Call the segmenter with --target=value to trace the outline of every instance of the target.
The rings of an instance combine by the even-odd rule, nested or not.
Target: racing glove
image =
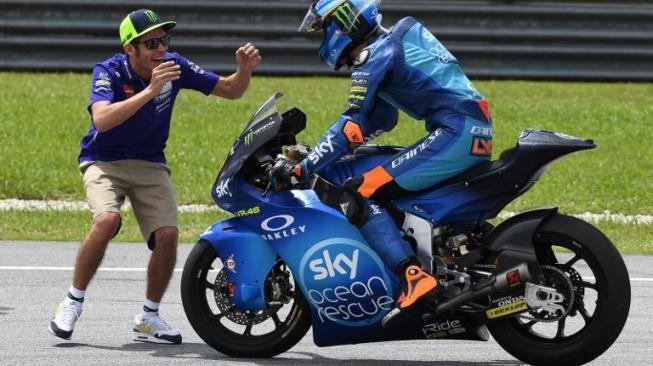
[[[287,147],[285,155],[278,155],[269,171],[271,188],[278,191],[294,188],[298,188],[304,186],[307,181],[305,174],[303,174],[303,166],[302,162],[310,152],[310,148],[306,143],[301,143]]]

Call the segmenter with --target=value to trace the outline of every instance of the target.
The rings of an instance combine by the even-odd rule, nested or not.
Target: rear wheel
[[[267,309],[262,311],[243,311],[236,309],[231,300],[233,292],[233,284],[229,283],[222,262],[211,245],[205,241],[199,241],[189,255],[183,270],[181,285],[181,292],[184,309],[189,321],[196,332],[207,344],[222,353],[236,357],[271,357],[286,351],[300,341],[310,327],[310,312],[308,303],[295,284],[291,274],[282,261],[278,261],[273,267],[267,277],[265,291]]]
[[[624,262],[610,240],[594,226],[573,217],[557,215],[543,224],[535,236],[536,249],[546,281],[545,286],[553,287],[565,297],[560,310],[552,311],[537,310],[492,322],[488,326],[493,336],[506,351],[521,360],[533,365],[579,365],[589,362],[606,351],[618,337],[626,321],[630,304],[630,282]]]

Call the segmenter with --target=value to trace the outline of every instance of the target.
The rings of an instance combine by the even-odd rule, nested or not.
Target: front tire
[[[311,324],[309,305],[298,287],[293,283],[291,275],[282,261],[278,261],[273,267],[266,280],[266,302],[268,306],[267,310],[255,312],[237,310],[231,302],[232,286],[227,281],[225,270],[212,245],[206,241],[201,240],[194,247],[188,257],[183,270],[181,284],[181,294],[185,313],[194,330],[208,345],[220,352],[235,357],[260,358],[271,357],[286,351],[299,342],[309,329]]]
[[[539,261],[547,278],[547,285],[562,288],[568,283],[568,297],[573,299],[568,305],[566,314],[555,314],[532,311],[509,318],[501,319],[488,324],[491,334],[504,349],[518,359],[533,365],[581,365],[594,359],[607,350],[618,337],[625,324],[628,315],[631,295],[629,277],[623,260],[611,241],[597,228],[579,219],[563,215],[556,215],[541,226],[534,238]]]

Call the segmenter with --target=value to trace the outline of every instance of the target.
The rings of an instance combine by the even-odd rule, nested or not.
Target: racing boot
[[[382,326],[387,327],[399,319],[408,312],[413,305],[422,300],[434,300],[440,291],[437,279],[433,276],[421,268],[419,264],[415,261],[410,262],[401,266],[398,274],[402,280],[403,289],[399,299],[397,301],[396,307],[387,314],[382,320]]]

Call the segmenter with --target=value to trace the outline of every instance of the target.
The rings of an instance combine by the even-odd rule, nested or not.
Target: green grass
[[[560,206],[562,211],[572,213],[588,211],[598,213],[607,210],[629,214],[653,214],[653,190],[649,189],[653,167],[653,148],[650,143],[653,114],[653,83],[576,83],[509,81],[483,81],[474,84],[489,99],[495,126],[495,157],[504,149],[513,146],[521,130],[528,128],[552,130],[595,140],[599,146],[596,150],[578,153],[557,161],[535,187],[507,208],[512,211],[544,206]],[[90,74],[15,73],[1,72],[0,80],[0,198],[84,200],[84,196],[76,160],[79,150],[79,141],[89,127],[89,117],[86,111],[90,86]],[[281,102],[282,111],[297,106],[308,115],[308,129],[298,137],[312,144],[344,107],[350,82],[343,78],[306,77],[300,78],[255,77],[246,96],[236,102],[205,97],[193,91],[182,91],[176,104],[170,138],[166,152],[180,204],[200,203],[211,204],[210,187],[220,166],[240,128],[267,97],[279,90],[286,95]],[[45,213],[1,212],[0,239],[79,239],[88,228],[90,217],[87,213]],[[423,125],[403,115],[396,130],[378,140],[379,143],[407,145],[424,136]],[[620,229],[609,227],[635,252],[649,250],[653,237],[650,227],[617,225]],[[183,214],[182,225],[189,224],[190,230],[182,229],[182,239],[191,239],[213,220],[210,214]],[[124,240],[138,240],[137,228],[126,228]]]
[[[3,231],[0,239],[24,240],[26,239],[44,241],[56,240],[65,241],[81,241],[91,228],[92,213],[84,211],[71,211],[67,212],[51,211],[37,211],[33,212],[23,211],[0,211],[0,227]],[[202,213],[186,213],[180,216],[180,241],[187,243],[195,242],[198,236],[214,222],[226,218],[228,214],[217,211],[211,211]],[[139,230],[138,225],[131,210],[123,210],[122,215],[122,225],[121,230],[115,240],[126,242],[145,242]]]

